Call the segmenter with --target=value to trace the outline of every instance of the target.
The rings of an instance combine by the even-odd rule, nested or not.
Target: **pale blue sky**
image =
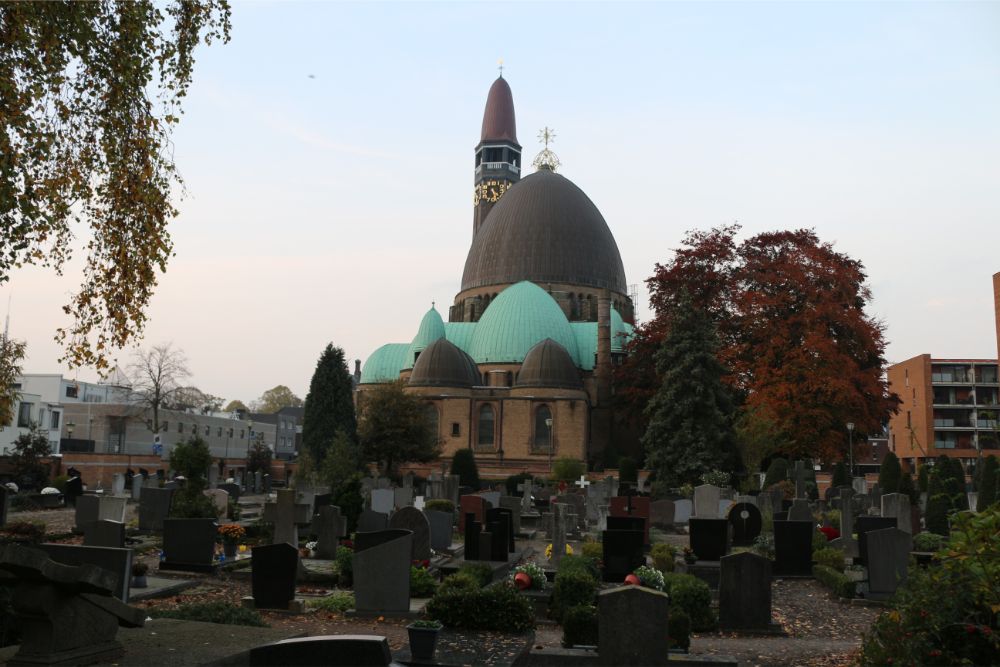
[[[330,340],[360,360],[384,342],[408,342],[433,299],[444,317],[459,284],[471,234],[473,157],[486,95],[501,57],[513,92],[521,142],[530,161],[541,126],[555,127],[563,174],[589,193],[617,238],[629,282],[640,284],[640,315],[647,314],[644,281],[689,230],[740,221],[746,234],[781,228],[813,227],[821,237],[866,264],[874,293],[873,314],[885,321],[893,362],[926,352],[939,356],[996,357],[990,276],[1000,270],[1000,3],[395,4],[234,3],[232,43],[202,49],[174,148],[188,190],[173,228],[177,253],[153,302],[147,342],[172,340],[189,354],[194,383],[213,394],[249,400],[280,382],[304,396],[317,356]],[[59,307],[79,276],[72,267],[61,281],[35,269],[20,271],[0,293],[4,303],[13,288],[13,333],[30,341],[28,371],[58,371],[52,333],[61,322]]]

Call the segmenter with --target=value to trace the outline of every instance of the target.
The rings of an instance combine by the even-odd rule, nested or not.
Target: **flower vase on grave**
[[[433,659],[436,647],[436,641],[442,625],[436,621],[418,620],[406,626],[412,659],[429,660]]]
[[[223,552],[225,560],[235,560],[237,556],[237,549],[238,541],[244,537],[246,533],[244,528],[238,524],[226,524],[217,528],[222,539]]]

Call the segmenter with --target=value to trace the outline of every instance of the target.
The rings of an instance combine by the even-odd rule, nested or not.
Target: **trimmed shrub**
[[[686,651],[690,648],[691,621],[689,615],[680,607],[674,606],[669,610],[668,625],[668,637],[672,648],[677,648]]]
[[[813,559],[818,566],[826,566],[839,572],[843,572],[845,567],[845,556],[843,551],[834,547],[826,547],[816,550],[813,554]]]
[[[670,596],[672,604],[682,609],[689,617],[692,630],[696,632],[710,631],[716,627],[716,617],[711,607],[712,599],[711,592],[707,584],[693,575],[678,573],[666,573],[664,577],[664,590]]]
[[[782,458],[776,458],[770,464],[766,473],[763,488],[769,489],[776,484],[787,480],[788,476],[788,461]]]
[[[428,570],[422,567],[411,566],[410,577],[410,596],[414,598],[427,598],[433,596],[438,586],[438,582]]]
[[[886,454],[880,467],[878,483],[884,493],[894,493],[898,492],[901,475],[901,469],[898,458],[892,451]]]
[[[927,531],[944,536],[949,536],[948,514],[951,504],[949,497],[944,494],[936,494],[928,499],[927,504],[925,518],[925,523]]]
[[[919,499],[919,494],[916,489],[914,481],[911,474],[907,471],[902,471],[900,479],[898,493],[906,495],[909,497],[911,505],[916,505]]]
[[[600,570],[596,560],[582,555],[567,555],[562,558],[557,568],[557,574],[572,571],[581,571],[589,574],[593,579],[600,579]]]
[[[448,593],[458,591],[473,591],[481,588],[479,581],[476,577],[467,572],[458,572],[449,576],[445,577],[438,587],[438,593]]]
[[[514,587],[505,582],[498,582],[485,588],[466,590],[459,588],[439,589],[438,593],[429,601],[426,610],[428,616],[452,629],[480,630],[515,633],[522,633],[534,628],[534,606],[528,598],[519,594]]]
[[[578,605],[568,609],[564,615],[562,624],[563,630],[562,645],[567,648],[575,645],[596,646],[598,642],[598,615],[596,607],[592,605]]]
[[[323,598],[307,601],[307,607],[317,609],[333,613],[343,613],[350,609],[354,608],[355,604],[354,593],[346,591],[336,591],[331,595]]]
[[[256,627],[269,627],[256,611],[224,602],[211,602],[207,603],[184,604],[174,609],[150,609],[150,615],[155,618],[168,618],[191,621],[196,621],[229,625],[236,625]]]
[[[586,467],[583,461],[565,456],[555,460],[552,470],[552,478],[557,481],[571,482],[576,480],[586,472]]]
[[[852,599],[855,595],[855,582],[851,581],[840,571],[826,565],[818,564],[813,567],[813,574],[816,580],[823,584],[835,594],[841,598]]]
[[[813,532],[811,548],[813,552],[827,547],[828,541],[825,535],[817,529]]]
[[[930,532],[922,532],[913,537],[913,550],[921,552],[936,552],[945,546],[946,540],[944,536]]]
[[[424,510],[429,510],[450,513],[454,514],[455,510],[455,506],[452,501],[445,499],[433,499],[425,502]]]
[[[353,550],[344,546],[338,546],[335,556],[335,561],[337,568],[339,577],[338,581],[343,586],[348,587],[353,584]]]
[[[451,465],[450,474],[459,475],[459,485],[470,487],[475,490],[480,489],[480,481],[478,472],[478,468],[473,451],[469,448],[458,449],[453,457]]]
[[[663,543],[653,544],[650,553],[654,567],[661,572],[673,572],[675,568],[676,548],[671,545]]]
[[[555,578],[553,593],[550,608],[550,615],[561,623],[564,615],[568,609],[581,605],[594,605],[599,582],[585,570],[577,569],[570,570],[558,572]]]
[[[488,586],[493,580],[493,572],[490,566],[484,563],[469,563],[467,562],[460,567],[458,574],[466,574],[470,576],[477,582],[480,587]]]
[[[581,547],[581,557],[590,559],[598,563],[603,557],[603,545],[599,542],[584,542]]]

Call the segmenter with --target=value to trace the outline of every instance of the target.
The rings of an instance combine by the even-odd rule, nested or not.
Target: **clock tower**
[[[511,90],[505,79],[501,75],[490,88],[483,118],[481,139],[475,150],[474,207],[474,219],[473,238],[477,234],[493,206],[508,189],[521,178],[521,146],[517,143],[515,116]]]

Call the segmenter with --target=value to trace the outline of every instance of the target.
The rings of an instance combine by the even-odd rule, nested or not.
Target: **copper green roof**
[[[597,339],[598,331],[596,322],[572,322],[571,326],[577,343],[578,367],[584,370],[594,370],[597,348]],[[611,312],[612,325],[611,330],[611,352],[616,353],[624,352],[624,346],[633,334],[633,327],[624,321],[618,312],[612,307]]]
[[[435,341],[446,337],[443,319],[433,306],[422,318],[418,331],[410,345],[404,361],[404,369],[412,368],[417,357],[426,347]]]
[[[550,338],[564,347],[574,361],[578,364],[576,338],[570,325],[562,310],[553,298],[539,286],[527,281],[522,281],[503,290],[490,304],[477,324],[468,352],[477,363],[521,363],[529,350],[540,341]]]
[[[472,337],[475,331],[477,322],[448,322],[444,324],[446,338],[460,349],[468,353],[471,346]]]
[[[397,380],[402,369],[410,345],[405,343],[383,345],[372,353],[363,366],[360,382],[362,384],[373,384],[391,382]]]

